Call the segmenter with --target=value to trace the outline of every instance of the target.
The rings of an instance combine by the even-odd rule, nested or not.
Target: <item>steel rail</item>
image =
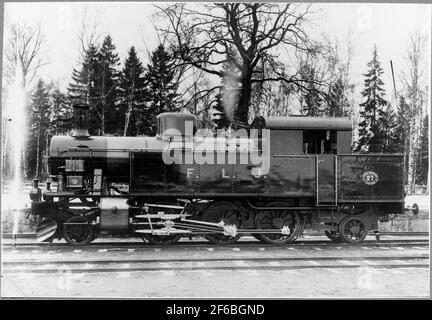
[[[205,271],[228,270],[236,271],[237,270],[288,270],[311,269],[356,269],[370,267],[376,269],[416,268],[428,269],[430,264],[411,264],[413,265],[386,264],[369,266],[360,264],[354,264],[352,265],[340,265],[336,266],[332,265],[321,265],[317,266],[309,265],[285,266],[256,266],[252,267],[248,266],[229,266],[205,267],[187,267],[165,268],[152,267],[142,268],[130,268],[126,269],[122,268],[108,268],[76,269],[70,269],[70,273],[102,273],[125,272],[138,272],[161,271],[197,271],[201,270]],[[52,274],[56,270],[48,269],[41,269],[31,273],[41,274],[40,273]],[[4,274],[10,274],[14,273],[21,274],[26,273],[21,270],[4,270]]]
[[[415,240],[380,240],[379,242],[374,240],[367,240],[359,244],[334,243],[329,240],[325,240],[319,241],[315,240],[305,241],[298,240],[290,244],[280,245],[265,244],[257,241],[239,241],[233,244],[217,245],[204,240],[190,241],[181,241],[172,244],[154,245],[143,242],[107,242],[91,243],[86,246],[72,246],[64,242],[51,244],[47,243],[17,243],[14,247],[13,243],[3,244],[3,250],[7,250],[17,248],[24,250],[38,248],[43,248],[48,250],[57,248],[74,250],[77,249],[88,250],[102,248],[118,247],[139,249],[141,250],[159,248],[171,249],[175,248],[183,250],[189,248],[209,247],[214,248],[230,248],[234,247],[249,248],[256,248],[260,247],[269,248],[287,248],[294,247],[298,248],[315,247],[321,247],[325,248],[340,247],[388,247],[393,245],[405,247],[414,246],[429,246],[429,239],[419,239]]]
[[[357,269],[361,268],[380,269],[408,269],[412,268],[423,269],[429,269],[429,264],[421,263],[402,264],[396,263],[365,264],[357,263],[347,264],[343,264],[327,264],[313,265],[309,264],[291,265],[254,265],[206,266],[153,266],[155,267],[149,266],[121,268],[116,267],[98,268],[69,268],[67,272],[74,273],[91,273],[136,272],[148,272],[155,271],[159,272],[166,271],[176,272],[181,271],[207,271],[228,270],[232,271],[249,270],[288,270],[311,269]],[[51,274],[56,271],[56,269],[48,268],[41,268],[30,271],[25,271],[21,269],[12,269],[4,268],[2,273],[6,275],[15,274]]]
[[[429,236],[429,232],[427,231],[416,232],[404,231],[397,231],[393,232],[385,231],[380,231],[380,235],[382,236],[386,236],[390,235],[391,236]],[[17,238],[36,238],[36,233],[19,233],[18,235],[17,233]],[[308,232],[302,234],[305,236],[325,236],[324,233],[316,231],[317,232]],[[2,240],[12,239],[13,235],[12,233],[3,233],[3,237]],[[374,235],[374,232],[369,232],[368,235]],[[268,209],[272,209],[273,207],[262,207]],[[189,222],[193,222],[195,220],[186,220]],[[275,207],[273,208],[278,208],[280,209],[282,207]],[[101,239],[103,238],[102,236]]]

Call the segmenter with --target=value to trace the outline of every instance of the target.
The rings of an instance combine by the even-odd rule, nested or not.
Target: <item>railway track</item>
[[[415,245],[428,245],[430,240],[423,237],[428,237],[429,232],[381,232],[381,238],[378,242],[376,239],[372,240],[366,240],[359,244],[334,243],[330,241],[321,233],[307,233],[292,243],[284,246],[329,246],[333,245],[350,246],[385,246],[400,245],[404,246]],[[113,238],[101,238],[92,243],[82,248],[87,249],[96,249],[108,247],[117,247],[138,249],[163,247],[176,248],[212,246],[213,247],[228,247],[232,246],[253,247],[262,244],[252,237],[245,236],[236,243],[231,245],[222,245],[212,244],[202,238],[196,238],[191,240],[184,238],[177,243],[166,245],[151,245],[142,240],[136,241],[137,238],[118,238],[122,240],[109,240]],[[44,248],[61,248],[64,250],[73,250],[77,248],[66,243],[56,241],[52,243],[45,242],[41,243],[36,242],[35,234],[27,234],[17,242],[13,239],[11,233],[2,239],[2,245],[3,249],[20,248],[33,248],[37,247]],[[264,244],[267,248],[275,245]],[[395,239],[396,236],[403,239]],[[404,237],[412,237],[410,240]],[[324,240],[319,239],[321,236]],[[390,237],[385,239],[382,237]],[[372,237],[373,233],[369,235]]]
[[[380,235],[385,236],[429,236],[429,232],[409,232],[401,231],[403,232],[396,231],[398,232],[380,232]],[[373,233],[369,233],[368,235],[374,235]]]
[[[156,271],[171,273],[175,272],[229,270],[235,271],[272,270],[276,271],[304,269],[339,269],[368,268],[381,269],[416,268],[429,268],[429,255],[417,250],[426,250],[429,246],[429,240],[425,238],[407,239],[403,237],[397,239],[367,240],[360,244],[334,243],[328,240],[319,240],[315,237],[302,238],[291,244],[282,246],[268,245],[246,238],[232,245],[216,245],[200,239],[192,240],[184,239],[176,244],[166,245],[150,245],[143,242],[114,241],[96,242],[84,247],[72,247],[65,243],[39,244],[34,242],[18,243],[15,247],[10,243],[3,246],[3,272],[7,274],[36,273],[46,274],[62,272],[83,273],[111,273]]]
[[[385,231],[380,232],[381,237],[382,236],[429,236],[429,232],[417,232],[419,231],[414,232],[400,231],[391,232]],[[36,239],[36,234],[34,233],[21,233],[16,235],[16,238],[23,239]],[[304,231],[303,236],[310,237],[320,236],[324,236],[325,235],[321,232],[305,232]],[[12,239],[14,235],[15,234],[9,233],[3,233],[3,240]],[[374,236],[375,234],[376,233],[370,232],[369,231],[368,236]],[[99,238],[103,240],[103,237]],[[126,240],[129,237],[125,237]]]
[[[269,257],[237,258],[207,258],[201,259],[197,258],[169,259],[149,259],[117,260],[109,259],[80,261],[76,260],[55,260],[35,261],[19,259],[15,260],[8,260],[3,262],[3,274],[22,273],[56,273],[60,272],[83,273],[96,273],[162,271],[201,271],[230,270],[234,271],[247,270],[286,270],[331,268],[336,269],[369,268],[387,269],[404,268],[429,268],[429,255],[423,254],[421,255],[399,256],[373,256],[351,257],[330,256],[316,257]]]
[[[246,240],[240,241],[234,244],[224,245],[211,244],[207,241],[197,240],[190,241],[186,240],[173,244],[165,245],[153,245],[142,242],[133,241],[129,242],[123,241],[114,241],[98,242],[92,243],[84,247],[74,247],[62,242],[59,243],[55,242],[51,244],[47,243],[38,243],[34,242],[16,243],[14,246],[12,242],[2,244],[3,249],[12,249],[16,248],[25,249],[42,248],[51,249],[60,248],[63,250],[74,250],[78,248],[86,250],[109,248],[116,247],[128,249],[164,248],[177,249],[204,247],[223,248],[242,247],[242,248],[262,246],[268,248],[277,247],[300,247],[321,246],[325,247],[338,246],[348,247],[365,246],[375,247],[399,245],[400,246],[411,246],[416,245],[425,246],[429,245],[429,239],[381,239],[380,241],[372,240],[367,240],[359,244],[334,243],[328,240],[304,240],[300,239],[290,244],[280,246],[265,244],[255,241]]]

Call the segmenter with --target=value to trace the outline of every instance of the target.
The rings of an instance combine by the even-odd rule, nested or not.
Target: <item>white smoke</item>
[[[238,96],[239,90],[237,77],[233,71],[231,71],[235,68],[229,68],[224,74],[223,80],[222,99],[222,104],[224,108],[226,114],[230,121],[234,121],[234,113],[236,109],[238,101]]]
[[[6,111],[8,116],[7,133],[11,148],[10,162],[13,167],[13,180],[10,187],[12,203],[13,206],[19,205],[19,201],[15,202],[14,197],[19,198],[20,194],[20,187],[22,182],[23,168],[23,156],[25,139],[26,125],[26,107],[27,97],[25,91],[25,87],[23,67],[20,59],[18,59],[16,64],[15,73],[15,77],[8,89],[6,105]]]

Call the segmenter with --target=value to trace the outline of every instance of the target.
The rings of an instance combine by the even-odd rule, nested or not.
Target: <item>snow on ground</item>
[[[409,206],[410,206],[415,203],[421,208],[425,208],[423,209],[429,208],[430,204],[430,198],[429,194],[425,194],[423,195],[410,195],[406,196],[405,200],[405,204]]]

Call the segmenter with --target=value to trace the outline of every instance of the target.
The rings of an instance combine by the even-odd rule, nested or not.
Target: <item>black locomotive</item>
[[[354,154],[350,152],[352,130],[351,121],[343,118],[314,118],[298,116],[271,118],[257,117],[248,128],[235,133],[228,131],[218,135],[197,130],[195,115],[165,112],[157,117],[157,135],[153,137],[90,136],[88,132],[88,105],[75,105],[75,130],[73,136],[55,136],[51,139],[48,163],[50,177],[43,192],[35,181],[31,196],[32,202],[31,214],[39,218],[38,239],[44,241],[62,237],[71,245],[87,245],[100,234],[138,235],[150,243],[174,243],[182,237],[205,236],[209,241],[220,244],[233,243],[243,235],[252,235],[264,242],[274,244],[287,244],[300,237],[305,228],[324,231],[331,240],[355,243],[363,241],[369,231],[377,231],[379,221],[391,214],[404,214],[404,157],[399,154]]]

